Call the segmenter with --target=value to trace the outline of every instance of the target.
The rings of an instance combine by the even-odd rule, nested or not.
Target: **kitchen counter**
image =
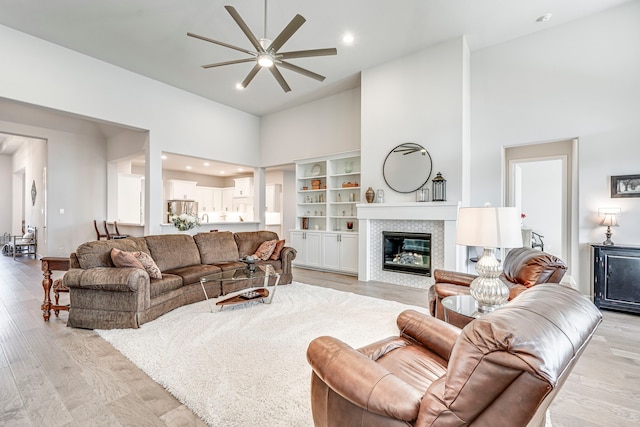
[[[237,232],[242,231],[255,231],[259,230],[260,224],[259,222],[251,221],[237,222],[226,221],[222,222],[212,222],[202,223],[197,227],[188,231],[189,234],[193,235],[199,233],[211,231],[213,230]],[[174,234],[178,233],[177,229],[171,224],[161,224],[162,234]]]

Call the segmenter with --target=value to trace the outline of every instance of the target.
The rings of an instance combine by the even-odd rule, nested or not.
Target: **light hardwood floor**
[[[53,316],[49,322],[44,322],[40,308],[43,298],[40,263],[32,258],[20,258],[15,261],[0,255],[0,426],[88,426],[92,425],[115,426],[204,426],[202,421],[106,342],[91,331],[66,327],[67,312],[61,312],[59,319]],[[551,414],[554,427],[640,426],[640,316],[606,311],[603,322],[587,350],[552,405]],[[295,269],[294,276],[296,281],[417,305],[426,305],[426,291],[381,283],[364,283],[351,276]],[[62,302],[67,302],[68,295],[62,295]]]

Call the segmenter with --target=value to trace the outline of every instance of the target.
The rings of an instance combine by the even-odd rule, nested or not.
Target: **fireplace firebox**
[[[383,231],[383,270],[407,273],[427,276],[431,276],[431,233],[419,233],[391,232]]]

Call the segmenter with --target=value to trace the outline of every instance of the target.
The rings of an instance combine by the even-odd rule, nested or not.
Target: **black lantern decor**
[[[439,171],[436,176],[432,180],[432,191],[433,197],[432,201],[446,201],[446,180],[442,176]]]

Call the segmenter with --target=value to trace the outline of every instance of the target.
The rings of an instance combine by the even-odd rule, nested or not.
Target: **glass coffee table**
[[[215,305],[220,307],[218,311],[220,311],[226,306],[244,304],[255,301],[270,304],[274,295],[280,279],[280,275],[273,266],[266,264],[264,265],[258,265],[253,268],[245,267],[227,270],[202,277],[200,281],[206,300],[209,300],[205,287],[205,283],[210,282],[219,282],[220,286],[220,296]],[[271,278],[275,278],[273,281],[272,291],[268,289]]]
[[[450,296],[443,298],[441,302],[444,309],[444,318],[445,322],[449,323],[449,313],[452,312],[465,317],[471,320],[481,317],[484,313],[479,312],[477,301],[470,295],[456,295],[454,296]]]

